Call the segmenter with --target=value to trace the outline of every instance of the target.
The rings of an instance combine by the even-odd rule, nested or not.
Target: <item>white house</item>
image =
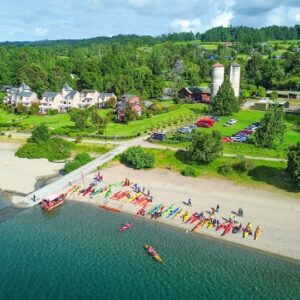
[[[115,99],[113,100],[117,101],[117,98],[115,94],[113,93],[100,93],[98,99],[98,105],[97,103],[98,108],[104,107],[106,102],[112,100],[110,99]]]
[[[90,90],[84,89],[86,90],[82,90],[80,94],[80,101],[78,105],[79,108],[86,108],[91,106],[96,105],[98,104],[99,92],[95,90]]]
[[[39,108],[39,112],[42,114],[46,114],[48,110],[51,110],[56,109],[61,112],[63,112],[63,107],[65,99],[63,98],[62,94],[55,92],[46,92],[42,95],[42,99],[40,102]]]
[[[31,91],[30,87],[23,82],[18,89],[13,87],[6,90],[6,95],[3,102],[6,105],[14,107],[17,107],[18,104],[21,104],[27,107],[29,107],[34,103],[38,103],[38,98],[36,93]]]

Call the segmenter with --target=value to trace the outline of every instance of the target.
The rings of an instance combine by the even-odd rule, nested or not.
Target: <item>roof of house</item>
[[[67,91],[71,91],[69,92],[73,91],[72,87],[71,87],[66,83],[62,86],[62,90],[63,89]]]
[[[131,94],[123,94],[121,98],[126,100],[127,101],[128,101],[136,97],[139,97],[137,95]]]
[[[133,105],[132,108],[133,111],[141,111],[142,109],[141,105],[137,103]]]
[[[33,92],[29,91],[22,91],[18,93],[18,96],[21,97],[29,97],[33,95]]]
[[[117,96],[113,93],[100,93],[99,96],[99,98],[103,99],[107,97],[115,97]]]
[[[60,93],[54,92],[47,92],[43,93],[42,97],[51,98],[57,97],[56,96]]]
[[[87,95],[89,93],[96,93],[97,91],[93,89],[85,89],[81,91],[81,94]]]
[[[144,106],[147,108],[151,107],[153,104],[153,102],[148,100],[145,100],[144,102]]]
[[[211,93],[211,89],[208,87],[187,87],[183,88],[186,89],[189,93],[193,94],[206,93]]]
[[[6,92],[7,90],[12,88],[12,86],[6,85],[4,85],[1,89],[2,92]]]
[[[66,97],[69,98],[73,98],[78,92],[79,91],[73,90],[69,93],[68,93]]]
[[[21,90],[25,90],[30,91],[31,89],[28,85],[23,82],[22,82],[20,86],[20,87]]]

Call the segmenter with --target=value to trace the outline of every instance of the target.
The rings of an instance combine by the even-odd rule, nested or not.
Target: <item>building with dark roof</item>
[[[180,90],[179,89],[178,96],[179,98],[188,100],[192,101],[205,102],[205,103],[210,102],[211,91],[209,87],[185,87]]]

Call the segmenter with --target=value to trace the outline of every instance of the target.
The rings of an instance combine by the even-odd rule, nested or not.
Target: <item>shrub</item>
[[[87,164],[88,163],[93,160],[88,153],[84,152],[78,154],[73,161],[70,161],[65,164],[64,172],[67,173],[71,172],[72,171],[77,169],[83,165]]]
[[[234,164],[233,167],[236,171],[241,172],[247,172],[253,169],[254,167],[253,163],[251,161],[247,160],[241,160],[241,161]]]
[[[80,135],[78,135],[75,140],[75,143],[81,143],[83,139],[84,138]]]
[[[191,167],[192,166],[188,166],[183,170],[182,170],[181,174],[184,176],[192,177],[196,177],[197,176],[195,168]]]
[[[224,176],[225,176],[229,175],[232,171],[232,165],[230,164],[226,164],[224,165],[219,167],[218,169],[218,173]]]
[[[71,156],[71,151],[75,145],[72,143],[59,138],[52,138],[45,142],[35,143],[28,143],[24,145],[18,149],[15,155],[22,158],[27,158],[31,159],[38,158],[45,158],[51,161],[56,160],[60,160],[65,159]]]
[[[41,123],[40,125],[35,128],[32,132],[32,135],[30,139],[30,142],[37,143],[42,142],[46,142],[50,137],[50,133],[48,129],[44,123]]]
[[[59,113],[58,110],[59,109],[51,109],[47,111],[47,114],[50,115],[55,115]]]
[[[155,159],[153,154],[147,153],[139,146],[133,146],[135,147],[131,147],[121,155],[121,162],[132,167],[136,169],[149,168],[150,168],[154,167]]]

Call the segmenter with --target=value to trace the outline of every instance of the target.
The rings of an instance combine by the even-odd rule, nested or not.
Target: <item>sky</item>
[[[0,0],[0,41],[28,41],[50,39],[76,39],[100,36],[111,36],[119,34],[147,34],[156,36],[164,33],[189,31],[198,32],[204,32],[210,28],[218,26],[241,25],[255,27],[274,25],[285,25],[292,26],[300,23],[300,0]]]

